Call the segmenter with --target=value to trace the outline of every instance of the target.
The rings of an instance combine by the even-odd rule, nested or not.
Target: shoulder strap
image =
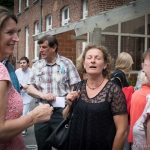
[[[115,80],[115,79],[119,81],[122,88],[123,88],[122,82],[120,78],[115,76],[116,75],[115,73],[114,77],[111,78],[111,81]]]

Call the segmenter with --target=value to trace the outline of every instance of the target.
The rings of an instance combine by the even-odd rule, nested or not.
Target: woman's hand
[[[67,94],[69,95],[66,96],[66,100],[70,101],[71,102],[75,101],[78,97],[79,97],[80,93],[81,92],[73,91]]]
[[[63,117],[66,118],[67,117],[70,110],[70,108],[72,104],[73,101],[77,100],[80,94],[79,90],[77,93],[77,91],[73,91],[69,93],[68,93],[66,97],[66,101],[67,105],[64,109],[63,112]]]
[[[53,107],[52,107],[48,104],[40,104],[40,105],[36,107],[31,111],[27,114],[30,115],[34,123],[44,122],[49,120],[51,118],[53,111]]]

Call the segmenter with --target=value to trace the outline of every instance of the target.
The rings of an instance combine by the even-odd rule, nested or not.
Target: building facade
[[[39,49],[37,43],[38,39],[45,34],[49,34],[56,35],[59,42],[59,53],[73,60],[74,63],[76,63],[76,59],[82,52],[86,44],[90,43],[101,44],[106,46],[112,56],[113,60],[115,60],[118,54],[123,51],[129,52],[132,56],[134,60],[133,70],[136,72],[141,69],[141,56],[144,51],[150,47],[150,10],[149,8],[150,4],[150,0],[14,0],[14,13],[18,16],[18,21],[19,35],[20,41],[16,49],[15,54],[17,61],[21,56],[25,55],[31,59],[29,60],[37,59],[39,54]]]

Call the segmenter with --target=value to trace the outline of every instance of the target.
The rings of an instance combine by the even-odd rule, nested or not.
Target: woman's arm
[[[14,137],[15,136],[22,132],[22,131],[35,123],[49,120],[52,113],[53,108],[51,107],[47,104],[42,105],[38,106],[30,112],[25,116],[21,116],[20,118],[8,120],[5,120],[5,118],[7,107],[8,102],[7,97],[10,84],[9,81],[3,80],[5,81],[0,81],[0,141],[4,141]]]
[[[116,133],[113,144],[112,150],[122,150],[123,148],[124,143],[126,136],[127,138],[128,122],[128,118],[127,114],[124,114],[120,115],[115,115],[113,118],[115,123],[116,129]]]

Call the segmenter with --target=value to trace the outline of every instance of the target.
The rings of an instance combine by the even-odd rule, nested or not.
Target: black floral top
[[[91,149],[98,150],[112,150],[112,147],[114,139],[116,132],[115,124],[113,118],[116,115],[127,114],[127,111],[125,98],[120,88],[110,81],[108,81],[104,88],[94,97],[93,98],[89,98],[86,91],[86,81],[84,81],[81,88],[81,95],[79,99],[75,105],[74,105],[72,121],[71,123],[70,130],[69,139],[68,139],[64,149],[67,150],[93,150]]]

